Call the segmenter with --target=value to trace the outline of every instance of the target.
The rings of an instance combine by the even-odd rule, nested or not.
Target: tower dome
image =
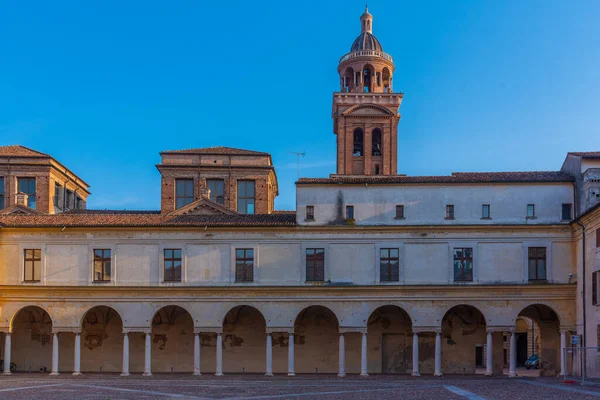
[[[380,43],[377,39],[372,33],[372,28],[373,16],[369,13],[367,5],[364,13],[361,16],[361,34],[356,38],[351,47],[350,53],[351,52],[366,50],[383,51]]]

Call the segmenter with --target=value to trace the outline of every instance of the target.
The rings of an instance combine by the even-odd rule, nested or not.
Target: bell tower
[[[393,75],[395,68],[392,57],[383,51],[381,44],[373,34],[373,17],[367,8],[360,18],[361,26],[361,33],[354,41],[349,52],[340,59],[338,69],[340,80],[340,91],[334,93],[332,111],[334,122],[334,132],[337,136],[337,175],[397,175],[397,127],[400,117],[399,111],[403,94],[393,92]]]

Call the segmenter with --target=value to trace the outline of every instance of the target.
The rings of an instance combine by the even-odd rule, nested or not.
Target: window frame
[[[571,221],[573,218],[573,204],[571,203],[562,203],[561,210],[561,220],[564,221]],[[565,218],[565,207],[568,207],[568,218]]]
[[[256,180],[248,179],[240,179],[236,181],[236,210],[242,214],[251,215],[256,214]],[[246,195],[242,196],[240,194],[240,183],[244,183],[245,186],[248,182],[252,182],[253,186],[253,193],[252,198]],[[252,212],[248,212],[248,207],[249,203],[248,202],[251,198],[253,208]],[[243,201],[245,205],[245,210],[243,211],[240,210],[240,201]],[[245,192],[247,192],[247,188],[244,186]]]
[[[354,205],[346,205],[345,208],[345,219],[348,220],[355,220]]]
[[[110,283],[113,281],[114,273],[114,266],[113,260],[114,250],[111,248],[93,248],[92,253],[92,282],[104,284],[105,283]],[[102,263],[102,270],[101,268],[102,275],[102,279],[96,279],[96,262]],[[109,262],[110,272],[109,279],[105,279],[105,274],[106,270],[105,265],[106,262]],[[96,257],[96,252],[101,251],[103,255],[99,258]],[[105,252],[109,252],[108,258],[105,256]]]
[[[481,219],[483,219],[487,220],[492,219],[491,214],[491,205],[489,204],[482,204],[482,215]],[[487,217],[486,214],[486,208],[487,210]]]
[[[455,209],[454,204],[446,204],[446,210],[445,219],[450,220],[454,220],[455,218]]]
[[[547,246],[527,246],[527,277],[529,282],[547,282],[549,278],[548,277],[548,250]],[[536,275],[534,279],[531,278],[529,265],[532,260],[536,260],[535,272],[536,270]],[[539,277],[539,261],[544,260],[544,268],[545,276],[542,278]],[[531,251],[533,250],[538,251],[542,249],[544,250],[544,255],[543,257],[535,255],[532,258]]]
[[[597,228],[596,231],[596,246],[597,250],[600,250],[600,228]]]
[[[535,205],[536,204],[527,204],[526,213],[526,219],[534,219],[536,218]],[[530,213],[530,207],[531,209],[531,216]]]
[[[400,247],[379,247],[378,250],[378,256],[379,260],[378,265],[378,282],[391,284],[392,283],[400,283],[400,265],[401,251]],[[396,280],[390,279],[389,277],[394,276],[391,272],[391,265],[390,261],[394,260],[398,261],[397,262],[397,268],[398,268]],[[382,279],[383,273],[383,264],[386,260],[388,263],[388,279]],[[390,254],[393,249],[397,252],[397,256],[395,258]],[[382,257],[382,252],[387,252],[387,257]]]
[[[60,183],[56,182],[55,183],[54,188],[54,192],[53,205],[59,209],[63,210],[62,209],[63,206],[61,200],[61,195],[63,191],[63,187]]]
[[[243,284],[248,283],[254,283],[255,281],[254,276],[255,278],[255,249],[246,247],[235,247],[234,259],[235,263],[234,268],[234,282]],[[243,263],[243,275],[247,278],[242,280],[238,278],[238,262],[241,260]],[[251,279],[247,279],[248,260],[251,260]],[[243,257],[238,258],[238,251],[243,251]],[[252,253],[251,257],[248,257],[247,254],[250,250]]]
[[[326,252],[325,247],[308,247],[304,249],[304,283],[323,283],[327,281],[326,272]],[[317,276],[317,270],[318,266],[314,265],[319,261],[322,261],[322,280],[315,279]],[[309,262],[312,262],[313,274],[313,279],[309,280]],[[322,250],[322,256],[317,258],[317,251]],[[308,255],[311,250],[315,254]]]
[[[22,192],[28,195],[28,197],[27,206],[33,209],[37,209],[37,181],[36,177],[33,177],[24,176],[20,177],[17,177],[17,193]],[[21,184],[21,180],[26,180],[29,182],[33,180],[34,193],[29,193],[29,189],[30,187],[29,183],[27,185],[28,191],[21,191],[20,188]],[[31,202],[33,202],[33,206],[30,206]]]
[[[473,247],[459,246],[455,246],[452,250],[452,266],[453,282],[457,282],[461,283],[466,282],[475,282],[474,272],[475,268],[474,267],[475,252]],[[461,273],[464,277],[466,268],[465,267],[465,262],[470,260],[471,264],[471,274],[470,279],[457,279],[456,272],[456,261],[461,261]],[[463,255],[463,256],[457,258],[456,254],[457,250],[461,250]],[[465,250],[469,250],[471,255],[470,257],[464,257]]]
[[[4,176],[0,176],[0,209],[6,208],[5,207],[5,178]]]
[[[43,267],[42,262],[42,248],[22,248],[23,262],[23,283],[40,283],[42,279],[42,271]],[[31,275],[32,279],[27,279],[27,269],[28,261],[32,263]],[[36,267],[36,262],[39,263],[39,279],[35,279],[36,273],[35,275]],[[28,252],[33,252],[32,256],[28,257]],[[39,252],[39,257],[36,257],[35,252]]]
[[[314,213],[314,206],[312,205],[306,205],[305,212],[305,221],[313,221],[315,220]]]
[[[225,180],[221,178],[209,178],[207,179],[206,180],[206,188],[211,190],[210,196],[210,200],[216,203],[221,205],[225,205]],[[210,183],[217,183],[217,182],[221,183],[223,191],[222,192],[222,202],[219,202],[219,201],[216,195],[216,191],[214,191],[209,187]]]
[[[196,183],[193,178],[185,178],[175,178],[175,183],[174,192],[175,194],[174,199],[174,203],[175,209],[179,209],[195,201],[195,189]],[[178,195],[178,182],[184,182],[183,191],[183,195]],[[191,196],[188,195],[187,190],[186,182],[191,182]],[[178,206],[178,199],[184,199],[184,204]],[[191,199],[191,201],[187,202],[186,198],[187,199]]]
[[[598,275],[600,271],[593,271],[592,274],[592,305],[598,305]]]
[[[162,262],[163,268],[163,272],[162,281],[165,283],[181,283],[183,280],[183,263],[184,253],[182,248],[164,248],[162,252],[163,256]],[[174,262],[179,261],[179,279],[175,279],[172,277],[176,274],[172,273],[170,278],[167,278],[167,263],[172,262],[173,264],[172,269],[175,270]],[[170,251],[173,254],[169,258],[166,253]],[[175,257],[175,252],[179,250],[179,257]]]
[[[405,208],[404,204],[397,204],[395,207],[395,218],[393,219],[401,220],[405,219]]]

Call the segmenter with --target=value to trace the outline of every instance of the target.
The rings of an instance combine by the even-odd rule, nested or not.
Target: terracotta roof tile
[[[269,155],[269,153],[250,150],[227,147],[221,146],[216,147],[198,148],[189,149],[175,150],[162,151],[160,154],[176,153],[181,154],[202,154],[225,155]]]
[[[568,154],[570,155],[579,156],[583,158],[600,158],[600,151],[596,152],[569,152]]]
[[[574,177],[568,174],[558,171],[539,171],[535,172],[481,172],[453,173],[449,176],[407,176],[403,175],[379,177],[377,176],[349,176],[345,177],[339,176],[327,178],[301,178],[295,183],[299,185],[310,184],[321,184],[325,185],[332,184],[451,184],[474,183],[531,183],[554,182],[570,182],[574,181]]]
[[[42,156],[43,157],[50,157],[48,154],[42,153],[26,147],[21,145],[8,145],[6,146],[0,146],[0,156],[29,157],[34,156],[38,157]]]

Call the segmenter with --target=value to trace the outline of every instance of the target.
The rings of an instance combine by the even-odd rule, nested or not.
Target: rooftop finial
[[[369,13],[368,8],[368,4],[366,4],[365,9],[365,11],[361,17],[361,31],[363,32],[367,32],[372,33],[372,20],[373,18],[371,14]]]

